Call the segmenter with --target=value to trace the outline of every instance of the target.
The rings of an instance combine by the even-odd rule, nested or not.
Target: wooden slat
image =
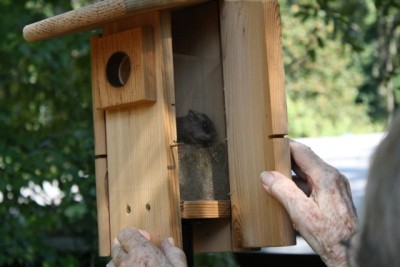
[[[175,242],[177,246],[182,247],[182,243],[181,220],[179,219],[180,209],[178,203],[180,199],[179,182],[179,170],[178,153],[175,147],[171,146],[177,138],[176,125],[176,120],[175,101],[174,77],[172,43],[171,20],[170,10],[160,11],[160,31],[162,43],[162,61],[163,95],[164,99],[163,103],[164,113],[164,122],[166,145],[171,145],[165,149],[167,149],[168,186],[169,193],[172,197],[169,207],[169,212],[173,215],[169,221],[171,236],[175,236]]]
[[[96,191],[97,210],[99,253],[100,256],[109,256],[111,251],[110,230],[110,217],[109,213],[108,190],[107,167],[106,133],[105,118],[105,112],[97,109],[100,97],[98,90],[94,89],[98,87],[97,80],[93,76],[97,74],[92,67],[92,85],[93,107],[94,138],[95,140],[94,144],[95,154]]]
[[[234,248],[290,245],[295,243],[294,233],[290,219],[286,212],[276,200],[265,193],[261,187],[259,175],[264,170],[275,170],[280,171],[290,176],[290,157],[287,139],[271,137],[281,137],[287,133],[287,118],[285,101],[284,78],[280,34],[279,6],[277,1],[222,1],[221,10],[221,31],[224,77],[225,99],[227,113],[227,132],[232,212],[232,231],[234,235]]]
[[[207,201],[203,200],[201,201],[185,201],[181,202],[181,217],[184,219],[196,219],[229,218],[230,216],[230,200],[209,200]]]
[[[79,32],[100,27],[109,22],[119,20],[132,15],[149,11],[198,4],[210,0],[106,0],[102,1],[97,1],[96,3],[74,10],[31,24],[24,27],[23,32],[24,38],[28,41],[36,41],[61,36],[66,34]]]

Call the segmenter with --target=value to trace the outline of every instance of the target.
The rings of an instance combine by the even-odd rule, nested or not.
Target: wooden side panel
[[[180,209],[178,184],[173,154],[170,146],[176,138],[171,126],[174,122],[173,112],[170,101],[173,83],[165,78],[172,76],[172,52],[170,28],[168,21],[168,13],[151,12],[105,26],[103,32],[104,36],[127,30],[134,27],[151,26],[154,31],[155,63],[156,91],[158,101],[151,105],[130,107],[130,109],[123,109],[106,111],[107,144],[111,236],[111,240],[115,238],[119,231],[127,226],[132,226],[145,229],[151,233],[153,243],[159,245],[162,239],[172,235],[178,246],[182,245],[180,230]],[[167,24],[160,25],[160,20]]]
[[[168,187],[169,193],[172,197],[169,208],[170,212],[172,215],[169,221],[171,236],[173,236],[178,247],[182,247],[182,238],[180,209],[179,205],[180,201],[179,180],[179,171],[178,152],[175,145],[175,140],[177,140],[176,123],[175,97],[174,82],[173,56],[172,47],[171,16],[170,11],[160,11],[160,21],[161,25],[160,29],[162,49],[162,58],[163,62],[162,67],[163,91],[163,105],[164,113],[165,141],[167,146],[168,182]]]
[[[276,200],[265,193],[261,187],[259,175],[264,170],[278,170],[290,176],[290,159],[288,143],[286,139],[273,137],[283,137],[287,132],[287,118],[284,85],[284,77],[280,35],[280,28],[279,7],[276,1],[233,1],[221,2],[221,31],[225,96],[227,115],[227,128],[230,182],[231,189],[232,229],[234,236],[234,248],[290,245],[295,243],[294,234],[291,222],[286,212]]]
[[[98,90],[94,89],[98,88],[97,79],[93,78],[97,74],[92,67],[92,87],[93,109],[94,134],[95,142],[95,162],[96,184],[97,215],[99,243],[99,256],[106,256],[110,255],[111,248],[110,237],[110,217],[109,212],[108,191],[107,168],[106,132],[105,119],[105,111],[96,109],[100,98]]]

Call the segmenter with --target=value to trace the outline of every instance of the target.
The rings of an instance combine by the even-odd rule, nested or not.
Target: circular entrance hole
[[[129,214],[132,212],[132,209],[130,205],[127,205],[126,208],[126,213]]]
[[[129,57],[126,53],[122,52],[117,52],[113,54],[112,54],[107,63],[106,68],[106,76],[108,81],[112,86],[116,87],[120,87],[124,86],[127,82],[130,76],[131,68],[131,62]]]

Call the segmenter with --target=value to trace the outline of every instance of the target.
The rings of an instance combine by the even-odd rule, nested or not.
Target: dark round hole
[[[148,202],[145,206],[147,211],[150,211],[151,209],[151,207],[149,203]]]
[[[106,68],[106,76],[108,81],[112,86],[116,87],[120,87],[124,86],[127,82],[130,76],[131,68],[131,62],[129,57],[126,53],[122,52],[117,52],[113,54],[112,54],[107,63]]]
[[[127,205],[126,208],[126,213],[129,214],[132,212],[132,209],[130,205]]]

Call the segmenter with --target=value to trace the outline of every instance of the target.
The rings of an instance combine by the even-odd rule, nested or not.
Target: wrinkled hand
[[[290,141],[290,148],[292,159],[292,168],[297,176],[298,183],[294,180],[289,179],[279,172],[263,172],[261,175],[262,185],[268,193],[275,197],[283,204],[290,216],[296,228],[311,247],[322,259],[329,266],[347,266],[346,259],[346,252],[342,242],[346,240],[355,232],[357,225],[357,218],[355,208],[352,199],[349,183],[346,177],[341,174],[338,170],[326,163],[315,154],[311,149],[304,145],[294,141]],[[308,193],[303,192],[296,184],[305,184],[306,181],[308,188]]]
[[[129,227],[122,230],[118,235],[112,250],[112,260],[107,265],[107,267],[140,267],[144,266],[179,267],[187,267],[186,258],[183,251],[175,246],[172,238],[165,239],[161,244],[161,250],[149,242],[151,236],[145,231]]]

